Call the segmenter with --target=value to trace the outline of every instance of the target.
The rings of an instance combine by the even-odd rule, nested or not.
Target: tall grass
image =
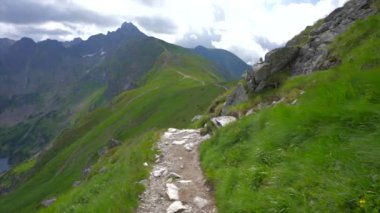
[[[307,92],[299,97],[296,105],[280,104],[266,109],[219,130],[213,138],[201,146],[201,161],[207,175],[213,183],[219,212],[376,212],[380,211],[380,50],[380,28],[380,15],[376,15],[356,24],[332,45],[332,50],[342,58],[342,64],[335,69],[289,79],[281,89],[272,91],[273,95],[281,96],[293,90],[303,89]]]

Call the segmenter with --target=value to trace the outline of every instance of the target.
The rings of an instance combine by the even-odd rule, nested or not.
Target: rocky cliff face
[[[344,5],[344,7],[336,9],[321,22],[322,24],[311,31],[308,42],[300,48],[299,56],[296,59],[292,64],[292,72],[295,74],[306,74],[316,70],[320,70],[327,69],[337,63],[337,59],[329,55],[328,45],[340,34],[349,28],[355,21],[366,18],[368,16],[372,15],[376,12],[375,8],[371,6],[372,2],[371,0],[351,0]],[[299,45],[292,40],[287,43],[286,47],[292,47]]]
[[[334,41],[337,36],[346,30],[356,21],[367,17],[376,13],[377,11],[374,5],[375,0],[351,0],[342,7],[335,10],[325,18],[319,21],[313,26],[309,26],[302,32],[287,43],[285,47],[281,48],[275,49],[266,54],[264,62],[254,65],[252,71],[249,72],[246,79],[248,83],[248,86],[251,91],[257,92],[274,85],[268,85],[267,80],[274,74],[286,70],[290,70],[291,74],[295,75],[300,74],[306,74],[314,71],[327,69],[339,63],[339,59],[330,54],[328,46]]]

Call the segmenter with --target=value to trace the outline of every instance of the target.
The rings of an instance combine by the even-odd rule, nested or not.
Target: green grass
[[[155,132],[159,132],[169,127],[183,128],[188,126],[193,116],[204,112],[211,101],[224,91],[214,83],[221,81],[210,64],[199,58],[177,49],[168,48],[156,63],[142,86],[136,89],[128,91],[115,98],[108,107],[99,108],[88,114],[80,116],[73,127],[64,131],[55,141],[53,147],[46,152],[36,163],[34,168],[37,172],[15,190],[7,195],[0,197],[0,212],[35,212],[41,210],[49,212],[93,211],[110,212],[132,212],[137,206],[137,196],[142,190],[141,184],[135,184],[147,177],[147,169],[142,166],[145,161],[151,161],[154,152],[151,146],[155,139]],[[106,146],[112,137],[124,142],[120,148],[110,151],[106,156],[99,158],[97,152]],[[72,187],[73,182],[83,178],[82,171],[91,165],[93,169],[90,178],[85,181],[77,188]],[[57,203],[47,209],[41,209],[40,202],[53,196],[57,196]],[[98,169],[105,166],[108,171],[100,175]],[[192,78],[185,78],[176,71],[192,76]]]
[[[19,174],[23,173],[29,170],[34,167],[35,163],[36,165],[36,161],[35,159],[32,159],[28,160],[18,165],[14,168],[12,170],[16,175]]]
[[[359,21],[349,30],[337,39],[331,48],[342,60],[342,64],[337,68],[304,76],[291,77],[279,90],[272,90],[256,98],[270,102],[273,97],[290,97],[299,99],[295,106],[285,103],[265,108],[227,127],[220,129],[213,138],[203,144],[201,148],[201,162],[206,174],[214,186],[217,205],[220,212],[380,212],[380,206],[380,53],[378,49],[380,42],[380,15],[378,14],[363,21]],[[305,90],[305,95],[298,95],[300,90]]]
[[[110,151],[93,165],[89,179],[62,196],[60,196],[58,201],[51,207],[43,210],[40,212],[134,212],[138,202],[138,195],[143,192],[144,186],[139,181],[147,177],[151,167],[144,167],[142,163],[147,162],[151,165],[154,161],[154,153],[156,152],[153,148],[153,144],[159,139],[159,135],[152,132],[148,132],[142,137],[130,140],[130,142],[124,144],[119,148]],[[107,170],[104,172],[99,172],[102,168]]]

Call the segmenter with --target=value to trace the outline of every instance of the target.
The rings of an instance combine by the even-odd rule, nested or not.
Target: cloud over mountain
[[[88,24],[94,24],[98,25],[105,26],[118,23],[117,17],[103,15],[82,7],[71,2],[66,0],[62,1],[55,1],[48,3],[44,3],[47,1],[17,0],[18,1],[11,0],[2,0],[0,4],[0,22],[6,23],[17,24],[39,24],[49,22],[66,22]]]
[[[144,33],[174,43],[189,47],[201,45],[234,51],[239,56],[248,62],[252,63],[262,56],[269,50],[283,44],[306,27],[329,13],[334,9],[344,4],[347,0],[271,0],[239,1],[239,3],[227,0],[195,0],[189,1],[167,0],[69,0],[1,0],[0,5],[0,37],[10,37],[14,39],[29,36],[37,40],[49,38],[68,40],[78,37],[85,39],[92,34],[105,33],[115,28],[125,21],[133,22],[139,26]]]
[[[171,34],[175,34],[177,29],[177,27],[176,25],[171,19],[158,16],[150,17],[140,16],[142,17],[136,17],[135,19],[138,24],[145,29],[152,32],[156,33]]]

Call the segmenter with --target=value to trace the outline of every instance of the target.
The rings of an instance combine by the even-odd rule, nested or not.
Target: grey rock
[[[78,187],[81,183],[81,181],[76,181],[71,185],[74,187]]]
[[[194,146],[194,144],[193,143],[189,143],[184,145],[185,150],[189,151],[189,152],[193,150]]]
[[[248,99],[247,91],[246,90],[242,84],[238,84],[237,88],[235,89],[233,93],[226,98],[226,103],[230,106],[234,105],[247,101]]]
[[[104,156],[108,151],[109,150],[105,147],[101,148],[98,152],[99,157],[100,156]]]
[[[339,64],[339,60],[331,55],[326,45],[327,45],[334,41],[337,36],[345,31],[356,21],[367,17],[375,13],[376,9],[371,6],[371,0],[352,0],[347,2],[344,6],[335,10],[331,13],[323,20],[323,24],[310,32],[310,39],[308,43],[302,47],[299,55],[291,66],[293,74],[307,74],[314,71],[328,69],[335,65]],[[293,39],[287,43],[287,47],[296,45]]]
[[[84,177],[86,177],[91,173],[92,169],[91,167],[88,167],[84,169],[82,173]]]
[[[254,110],[253,109],[249,109],[246,113],[245,116],[249,116],[249,115],[253,114]]]
[[[254,65],[252,70],[253,76],[256,82],[263,81],[261,80],[267,79],[271,72],[271,65],[268,63],[259,63],[261,64],[256,64]]]
[[[191,121],[193,123],[201,119],[203,117],[201,115],[197,115],[193,117]]]
[[[98,172],[100,173],[104,173],[108,171],[108,169],[107,168],[103,166],[103,167],[100,168]]]
[[[179,190],[177,186],[175,184],[171,183],[167,183],[166,186],[166,193],[169,199],[172,200],[179,200]]]
[[[121,145],[121,142],[115,139],[110,139],[108,146],[109,149],[113,148],[117,146]]]
[[[270,74],[280,71],[285,68],[297,57],[299,52],[299,48],[297,47],[281,47],[283,48],[278,48],[273,50],[269,52],[265,55],[265,63],[269,63],[270,65]],[[261,79],[257,79],[255,80],[259,80]]]
[[[326,32],[325,32],[319,36],[319,38],[322,44],[323,43],[329,43],[333,42],[335,38],[337,35],[337,33],[333,33],[332,31],[328,31]]]
[[[258,84],[257,83],[254,78],[253,76],[251,79],[247,79],[246,82],[247,80],[247,86],[249,91],[254,91]]]
[[[207,200],[197,196],[193,199],[194,204],[199,208],[202,209],[206,206],[207,206],[208,202]]]
[[[182,177],[182,176],[174,172],[170,172],[168,176],[170,178],[177,179],[181,179]]]
[[[277,72],[283,71],[291,65],[299,54],[301,48],[295,47],[281,47],[283,48],[278,48],[271,51],[265,55],[265,62],[256,64],[253,67],[251,72],[247,76],[247,81],[249,90],[257,92],[261,91],[266,87],[265,81],[272,75]]]
[[[226,114],[228,111],[228,107],[244,102],[248,100],[248,95],[246,90],[242,84],[238,84],[238,85],[234,91],[228,96],[227,95],[226,101],[223,108],[222,109],[222,115],[226,115]]]
[[[167,173],[167,169],[164,167],[158,167],[157,169],[156,167],[152,173],[153,176],[157,178],[163,175],[166,175]]]
[[[56,197],[52,197],[52,198],[47,199],[41,202],[41,205],[45,207],[47,207],[51,205],[57,200]]]
[[[220,116],[218,117],[212,118],[211,120],[218,128],[221,127],[225,126],[231,123],[236,121],[237,119],[235,117],[231,116]]]
[[[255,88],[255,92],[260,92],[264,90],[266,86],[266,82],[265,81],[261,81],[257,87]]]

